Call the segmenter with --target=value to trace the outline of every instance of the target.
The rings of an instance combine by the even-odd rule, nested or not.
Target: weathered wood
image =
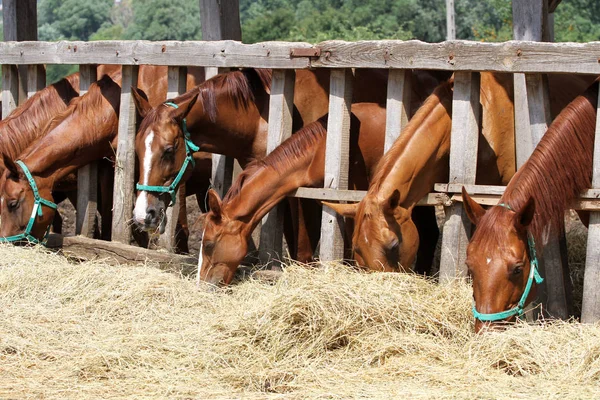
[[[131,235],[132,212],[134,201],[135,144],[136,124],[136,111],[131,90],[131,86],[137,86],[138,66],[123,66],[118,131],[118,142],[116,154],[115,170],[112,231],[112,240],[127,244],[129,244]]]
[[[550,13],[554,13],[555,10],[562,0],[549,0],[548,11]]]
[[[327,41],[316,45],[321,51],[320,57],[290,57],[291,49],[298,47],[309,48],[315,47],[307,43],[273,42],[246,44],[232,41],[202,42],[189,41],[183,42],[112,41],[76,42],[0,42],[0,64],[94,64],[98,63],[130,65],[150,64],[176,66],[241,67],[297,69],[313,67],[338,68],[378,68],[423,69],[462,71],[488,71],[534,73],[564,72],[600,75],[600,64],[597,60],[600,52],[600,42],[578,43],[542,43],[518,41],[491,43],[468,41],[457,41],[437,43],[428,43],[417,41],[382,40],[357,42]]]
[[[454,0],[446,0],[446,27],[447,29],[446,40],[455,40],[456,38],[455,14]]]
[[[454,90],[452,110],[452,122],[450,153],[450,183],[475,183],[480,115],[480,105],[479,101],[480,89],[479,73],[461,72],[455,74]],[[446,208],[446,219],[443,229],[442,248],[440,266],[440,282],[447,282],[466,273],[465,261],[466,257],[466,248],[471,225],[461,204],[456,204]]]
[[[159,244],[168,251],[176,251],[176,231],[181,203],[181,197],[178,192],[177,194],[178,201],[165,210],[167,221],[165,231],[159,238]],[[187,67],[168,66],[168,86],[167,99],[172,99],[186,92],[187,74]],[[180,187],[177,192],[185,189]],[[186,200],[184,196],[182,200]]]
[[[2,64],[2,117],[6,118],[17,106],[19,95],[19,76],[17,65]]]
[[[288,197],[307,198],[318,200],[333,201],[359,202],[363,199],[367,192],[362,190],[347,190],[335,189],[313,188],[302,187],[289,194]],[[417,206],[434,205],[447,206],[452,205],[452,203],[449,196],[444,193],[430,193],[425,196],[416,204]]]
[[[294,93],[295,71],[291,70],[273,70],[271,89],[269,110],[267,146],[267,155],[271,152],[292,134],[292,122],[294,103]],[[272,209],[262,220],[259,255],[262,264],[272,261],[276,262],[282,258],[283,238],[283,212],[282,203]]]
[[[241,28],[239,10],[239,0],[200,0],[202,37],[205,41],[220,40],[241,40]]]
[[[600,321],[600,246],[597,245],[600,243],[600,212],[591,212],[588,231],[587,249],[584,280],[581,321],[584,323],[594,323]],[[593,188],[600,188],[600,117],[600,97],[598,98],[595,137],[594,147],[592,185]]]
[[[384,153],[388,151],[399,136],[401,132],[408,123],[410,112],[411,78],[411,70],[390,70],[388,79],[386,113],[386,127],[384,147]]]
[[[543,34],[545,21],[548,11],[547,4],[547,0],[512,0],[513,26],[513,34],[515,39],[521,40],[541,42],[543,39]]]
[[[162,251],[151,250],[121,243],[97,240],[80,236],[72,236],[66,237],[56,234],[51,234],[48,239],[48,247],[52,249],[60,249],[65,256],[81,260],[101,260],[106,263],[117,265],[125,264],[156,263],[160,269],[188,275],[195,273],[197,260],[196,257],[178,255]]]
[[[97,192],[98,184],[98,162],[93,162],[79,169],[77,175],[78,185],[76,210],[77,208],[76,219],[76,233],[88,237],[93,237],[96,226],[96,218],[98,194]],[[97,80],[97,72],[95,67],[90,65],[82,65],[79,67],[80,77],[80,84],[79,91],[81,96],[88,92],[90,85]]]
[[[353,75],[350,69],[340,70],[331,70],[330,83],[330,93],[328,127],[328,132],[326,140],[326,146],[324,180],[324,187],[334,189],[348,189],[350,119]],[[344,258],[344,244],[343,235],[344,227],[343,218],[338,216],[336,212],[324,205],[322,217],[320,249],[320,259],[324,261],[337,260]]]
[[[27,97],[29,98],[33,96],[36,92],[45,88],[46,84],[46,69],[44,65],[28,65],[27,68]]]

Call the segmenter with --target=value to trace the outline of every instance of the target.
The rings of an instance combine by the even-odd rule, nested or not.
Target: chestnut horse
[[[115,74],[112,78],[107,75],[91,86],[87,94],[72,101],[68,107],[46,125],[41,138],[22,152],[19,158],[25,167],[16,165],[11,157],[4,155],[3,160],[7,168],[0,182],[0,195],[2,199],[2,223],[0,229],[0,235],[6,237],[20,234],[26,229],[35,201],[34,191],[27,179],[27,171],[31,174],[41,198],[52,200],[51,192],[57,183],[91,161],[112,157],[115,153],[120,99],[120,74]],[[145,90],[152,104],[159,104],[167,95],[166,67],[142,66],[140,70],[138,84]],[[47,227],[54,216],[54,209],[41,206],[38,216],[30,230],[31,236],[38,240],[44,238]],[[111,218],[103,218],[103,227],[105,231],[110,231]]]
[[[452,83],[442,83],[414,116],[391,148],[382,159],[365,198],[360,203],[350,204],[325,203],[343,216],[355,218],[355,227],[352,239],[354,257],[358,263],[374,270],[392,271],[409,268],[418,246],[418,238],[414,223],[411,218],[411,212],[419,200],[433,189],[434,182],[448,182],[452,96]],[[481,73],[482,131],[479,138],[477,173],[477,182],[481,184],[506,184],[514,174],[516,168],[514,138],[513,82],[510,74]],[[586,79],[561,77],[550,79],[552,94],[556,91],[561,95],[551,97],[553,110],[559,110],[587,86]]]
[[[252,160],[264,157],[266,149],[267,125],[271,71],[260,69],[246,69],[218,75],[203,83],[198,88],[156,108],[152,109],[140,96],[136,96],[138,111],[145,117],[136,138],[136,151],[139,161],[142,187],[157,187],[176,186],[178,182],[173,183],[177,175],[184,172],[186,155],[190,151],[189,143],[195,143],[201,150],[223,154],[236,158],[243,167]],[[294,97],[294,130],[326,114],[328,107],[329,70],[297,70]],[[153,230],[165,223],[164,212],[170,201],[168,194],[145,190],[139,190],[134,213],[135,222],[144,230]],[[386,74],[376,71],[356,71],[354,101],[385,102]],[[286,230],[289,245],[296,242],[296,246],[290,246],[293,257],[303,261],[311,261],[315,243],[309,240],[304,224],[300,223],[294,237]],[[439,81],[439,76],[428,72],[414,72],[412,85],[414,110]],[[190,137],[187,141],[181,126],[184,120]],[[187,175],[183,175],[181,181],[185,181]],[[304,206],[298,210],[304,212]]]
[[[469,197],[463,187],[464,207],[469,219],[477,226],[467,249],[467,267],[473,282],[473,294],[475,302],[473,312],[476,317],[475,330],[479,331],[486,325],[520,316],[523,307],[535,298],[534,280],[539,281],[535,251],[543,248],[551,231],[561,230],[565,209],[583,190],[590,187],[598,96],[598,84],[596,81],[588,90],[570,103],[554,120],[526,163],[519,169],[508,185],[498,204],[487,211]]]

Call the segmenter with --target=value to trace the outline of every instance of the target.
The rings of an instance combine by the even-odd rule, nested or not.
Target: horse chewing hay
[[[442,286],[410,274],[358,273],[334,263],[321,268],[289,267],[274,286],[250,280],[213,292],[197,288],[194,280],[163,272],[149,265],[111,267],[98,261],[73,265],[62,257],[43,250],[2,245],[0,255],[0,398],[287,398],[541,398],[591,398],[600,396],[600,326],[564,322],[529,326],[520,323],[504,331],[475,336],[472,325],[470,285],[458,283]]]

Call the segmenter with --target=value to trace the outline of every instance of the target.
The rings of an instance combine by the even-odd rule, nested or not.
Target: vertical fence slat
[[[389,73],[387,89],[386,120],[386,127],[384,147],[384,153],[388,151],[399,136],[402,130],[407,124],[409,119],[410,111],[411,79],[411,70],[390,70]]]
[[[118,132],[118,144],[116,157],[113,206],[112,239],[129,245],[131,236],[131,226],[134,191],[135,146],[136,122],[136,111],[131,90],[131,86],[137,86],[138,66],[123,65]]]
[[[464,72],[455,73],[452,118],[450,157],[450,183],[474,184],[476,175],[479,130],[480,120],[480,73]],[[440,268],[440,282],[445,282],[460,276],[464,276],[466,271],[465,263],[468,240],[468,235],[471,225],[461,204],[455,204],[446,208],[446,219],[443,230],[442,246]]]
[[[295,74],[295,70],[273,70],[269,110],[269,119],[267,143],[267,154],[271,152],[292,134],[292,124]],[[260,259],[262,263],[266,263],[272,260],[281,260],[283,240],[283,214],[281,204],[271,210],[262,220],[260,243]]]
[[[33,96],[36,92],[45,88],[46,84],[46,69],[44,65],[35,64],[27,66],[27,97],[29,98]]]
[[[218,154],[212,154],[212,167],[211,180],[212,188],[217,191],[217,192],[222,199],[232,183],[233,172],[234,168],[234,160],[233,158]],[[218,68],[212,67],[207,67],[205,70],[205,75],[206,81],[221,72]]]
[[[586,323],[594,323],[600,321],[600,246],[597,244],[600,243],[600,212],[591,212],[588,230],[587,249],[584,277],[583,300],[581,318],[581,322]],[[592,188],[600,188],[600,97],[599,95],[597,106],[596,124],[593,163],[593,167]]]
[[[334,189],[348,189],[349,153],[349,144],[353,74],[350,69],[332,69],[330,80],[330,94],[328,124],[328,132],[326,142],[326,148],[324,182],[324,187]],[[327,206],[323,206],[320,247],[320,259],[324,261],[337,260],[344,258],[343,222],[343,218]]]
[[[167,222],[164,233],[160,236],[159,243],[161,246],[169,251],[175,251],[177,243],[176,242],[176,229],[178,221],[180,207],[186,207],[180,200],[181,197],[178,192],[177,196],[178,201],[166,210]],[[187,68],[185,67],[170,66],[168,69],[168,88],[167,99],[172,99],[186,92],[187,72]]]
[[[2,117],[5,118],[16,108],[19,96],[19,82],[18,69],[16,65],[2,64]]]
[[[98,192],[97,194],[98,180],[98,162],[93,162],[79,169],[77,173],[78,186],[76,210],[76,233],[88,237],[93,237],[95,230]],[[91,84],[97,80],[96,71],[96,67],[91,65],[80,65],[79,69],[80,75],[80,96],[82,96],[88,91]]]

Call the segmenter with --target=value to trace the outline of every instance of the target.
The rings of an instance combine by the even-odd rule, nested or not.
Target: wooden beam
[[[13,110],[17,107],[19,95],[19,76],[17,65],[2,64],[2,117],[4,118],[8,117]]]
[[[183,199],[185,202],[185,196],[180,196],[178,192],[176,197],[178,201],[165,210],[167,221],[165,231],[159,238],[159,244],[168,251],[173,252],[175,251],[177,246],[176,239],[176,232],[179,216],[180,207],[185,207],[185,204],[181,204]],[[168,86],[167,99],[172,99],[186,92],[187,74],[187,67],[178,67],[168,66]],[[185,184],[183,181],[178,191],[183,190],[185,191]]]
[[[325,188],[338,189],[348,189],[348,184],[350,129],[353,72],[348,69],[336,69],[331,71],[330,80],[330,88],[328,126],[326,145],[324,183]],[[344,228],[343,217],[339,216],[336,212],[325,205],[322,216],[320,250],[320,259],[324,261],[337,260],[344,258],[344,245],[343,234]]]
[[[557,7],[561,2],[563,0],[549,0],[548,11],[550,13],[554,13]]]
[[[118,141],[115,168],[112,233],[112,240],[127,244],[130,244],[131,232],[131,227],[134,191],[135,151],[136,119],[136,110],[131,91],[131,86],[137,86],[138,66],[123,66],[118,131]]]
[[[584,280],[581,322],[586,323],[594,323],[600,321],[600,246],[598,246],[600,239],[600,212],[591,212],[588,231],[587,249]],[[594,188],[600,188],[600,95],[596,106],[597,107],[596,126],[594,148],[592,186]]]
[[[93,162],[79,169],[77,173],[78,184],[76,211],[76,233],[88,237],[93,237],[96,227],[96,215],[98,204],[98,195],[97,191],[98,185],[98,162]],[[80,77],[80,84],[79,91],[81,97],[88,91],[91,84],[97,80],[97,72],[95,67],[90,65],[82,65],[79,67]]]
[[[275,148],[292,135],[292,122],[294,103],[295,70],[273,70],[269,108],[267,147],[267,154],[271,153]],[[259,253],[259,257],[262,263],[277,262],[282,259],[283,251],[283,204],[279,204],[270,211],[262,220]]]
[[[46,86],[46,69],[44,65],[28,65],[27,68],[27,97],[29,98],[33,96],[36,92],[45,88]]]
[[[456,38],[455,14],[454,0],[446,0],[446,28],[447,26],[446,40],[455,40]]]
[[[388,78],[386,113],[386,127],[384,147],[384,153],[388,151],[399,136],[401,132],[408,123],[410,115],[411,79],[411,70],[390,70]]]
[[[475,183],[480,119],[480,78],[478,73],[462,72],[455,74],[454,89],[452,108],[452,120],[450,154],[450,183]],[[446,208],[446,219],[443,229],[442,248],[440,266],[440,282],[447,282],[466,274],[465,259],[471,225],[461,204],[456,204]]]
[[[239,0],[200,0],[200,8],[202,36],[203,40],[207,41],[220,40],[241,40],[241,28],[239,10]]]

